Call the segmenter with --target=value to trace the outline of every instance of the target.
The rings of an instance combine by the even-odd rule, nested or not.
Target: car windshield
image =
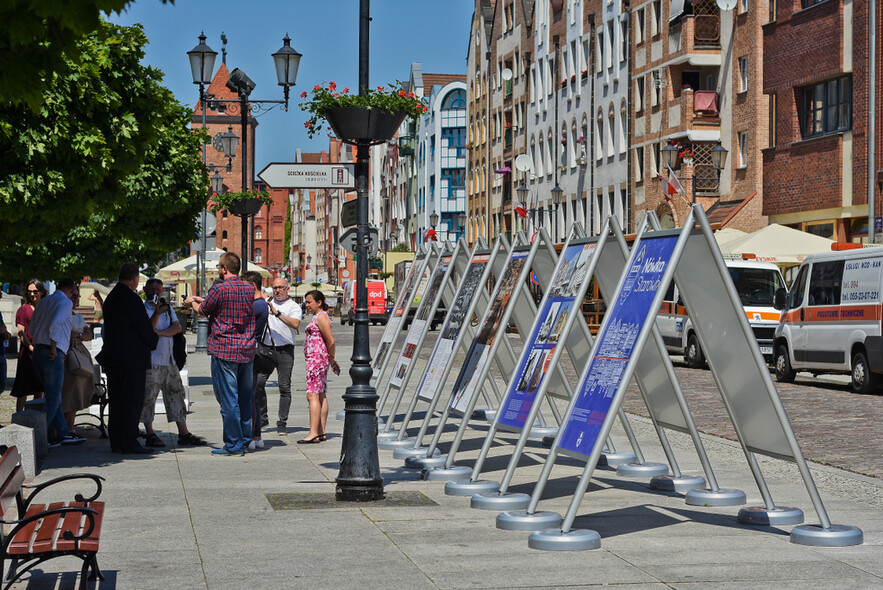
[[[772,306],[776,290],[785,286],[780,273],[774,270],[758,268],[730,268],[729,270],[742,304],[746,306]]]

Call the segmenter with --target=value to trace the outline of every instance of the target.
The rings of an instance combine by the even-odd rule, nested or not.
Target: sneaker
[[[49,441],[48,442],[48,447],[51,448],[56,448],[62,445],[61,439],[54,439]]]
[[[229,451],[224,448],[221,448],[212,450],[211,454],[215,456],[236,457],[242,457],[246,453],[240,452],[238,453]]]
[[[287,425],[285,424],[281,424],[277,425],[277,431],[278,435],[282,436],[286,436],[288,435],[287,430]]]
[[[69,433],[60,439],[60,444],[76,444],[85,442],[86,440],[85,438],[73,433]]]

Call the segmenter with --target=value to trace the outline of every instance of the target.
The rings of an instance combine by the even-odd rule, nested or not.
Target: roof
[[[434,86],[443,86],[451,82],[457,81],[461,81],[465,83],[467,78],[465,74],[434,74],[424,73],[422,75],[424,86],[423,85],[424,96],[429,97]]]
[[[205,92],[217,99],[230,100],[238,100],[238,94],[230,90],[226,85],[229,79],[230,73],[225,63],[222,63],[215,75]],[[197,102],[194,111],[194,115],[202,115],[201,103]],[[218,112],[209,108],[206,113]]]

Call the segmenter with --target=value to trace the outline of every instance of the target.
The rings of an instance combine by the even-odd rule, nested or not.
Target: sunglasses
[[[34,290],[28,289],[27,292],[29,294],[39,294],[39,290]]]
[[[281,286],[273,286],[272,288],[275,290],[283,290],[287,289],[287,287]]]

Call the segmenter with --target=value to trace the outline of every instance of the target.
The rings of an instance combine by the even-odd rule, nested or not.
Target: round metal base
[[[854,526],[833,524],[827,530],[818,525],[802,525],[793,528],[790,537],[792,543],[811,546],[832,547],[843,547],[863,544],[863,535],[862,530]]]
[[[429,481],[451,481],[468,480],[472,473],[472,469],[464,466],[455,466],[448,468],[440,468],[424,469],[421,474],[423,479]]]
[[[379,432],[377,436],[378,440],[395,439],[398,435],[398,431],[390,430],[392,431],[387,431]]]
[[[336,413],[336,420],[341,421],[345,420],[346,415],[346,411],[340,411]]]
[[[600,534],[591,530],[572,530],[565,533],[557,528],[534,532],[529,536],[528,543],[529,548],[548,551],[576,551],[598,549],[601,545]]]
[[[410,447],[406,448],[396,448],[392,456],[397,459],[405,459],[409,457],[426,457],[428,447]],[[437,457],[440,456],[440,451],[436,448],[433,453],[433,457]]]
[[[484,413],[484,417],[485,421],[489,422],[493,422],[495,419],[495,415],[496,417],[497,410],[493,409],[487,409],[483,411]]]
[[[378,439],[378,448],[385,450],[391,450],[399,448],[409,447],[413,446],[414,442],[413,440],[405,439],[400,440],[396,439],[390,439]]]
[[[687,492],[685,497],[687,505],[700,506],[732,506],[743,505],[748,501],[745,492],[737,489],[723,489],[713,490],[707,489],[693,489]]]
[[[804,512],[798,508],[778,506],[770,510],[763,506],[744,507],[739,511],[738,520],[741,524],[760,526],[776,526],[783,525],[800,524],[804,522]]]
[[[547,436],[555,437],[558,431],[558,427],[546,426],[534,426],[529,433],[529,438],[538,438],[542,439]]]
[[[651,478],[650,485],[651,489],[662,491],[683,493],[698,488],[705,486],[706,483],[704,478],[697,476],[682,475],[679,478],[672,475],[664,475]]]
[[[634,453],[626,452],[603,452],[600,456],[602,460],[606,460],[606,464],[615,467],[621,464],[634,463],[637,458]],[[600,459],[598,465],[602,464]]]
[[[669,470],[668,465],[660,463],[646,462],[642,464],[638,463],[627,463],[619,464],[617,468],[617,473],[620,477],[639,478],[658,476],[668,474]]]
[[[500,511],[509,510],[521,510],[526,509],[530,501],[530,496],[522,493],[512,493],[506,492],[501,494],[498,492],[495,493],[481,494],[474,495],[471,500],[471,507],[475,509]]]
[[[559,514],[551,512],[543,511],[536,512],[529,514],[524,510],[510,511],[500,513],[496,519],[496,527],[505,530],[536,531],[549,529],[553,529],[560,526],[563,520]]]
[[[476,480],[474,481],[468,480],[466,481],[454,481],[448,482],[445,486],[445,494],[452,496],[472,496],[476,494],[492,493],[498,490],[500,483],[487,480]]]
[[[404,462],[404,467],[411,469],[429,469],[442,467],[445,463],[447,459],[447,455],[442,456],[437,451],[433,457],[426,457],[424,452],[423,456],[413,457],[407,457]]]

